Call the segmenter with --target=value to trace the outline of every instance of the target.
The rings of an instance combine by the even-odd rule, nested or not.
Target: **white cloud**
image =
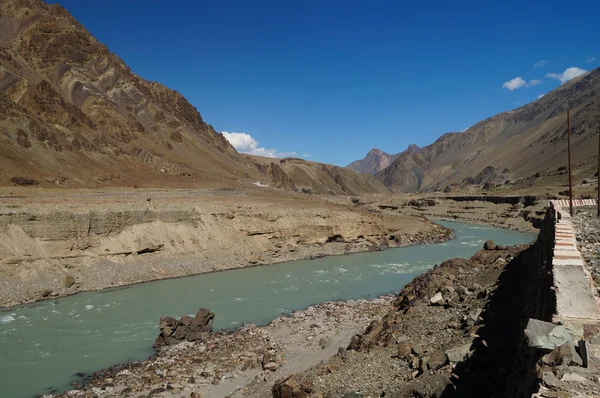
[[[560,81],[561,83],[562,84],[574,78],[582,75],[588,71],[575,67],[570,67],[565,70],[562,74],[550,73],[546,74],[546,77],[555,79]]]
[[[593,63],[595,60],[596,59],[595,56],[586,56],[585,61],[587,63]]]
[[[538,95],[537,99],[538,97],[538,99],[542,98],[545,94],[539,94],[541,95]]]
[[[312,155],[307,153],[303,153],[302,156],[302,157],[307,158],[313,157],[312,156]]]
[[[543,67],[548,64],[548,61],[544,60],[539,60],[541,61],[536,62],[532,65],[533,67],[534,68],[538,68]]]
[[[521,77],[517,77],[509,81],[505,82],[502,86],[502,87],[512,91],[522,87],[532,87],[534,86],[542,83],[542,80],[536,79],[531,80],[528,82],[521,78]]]
[[[543,81],[539,79],[532,79],[534,80],[530,80],[527,86],[528,87],[532,87],[536,85],[541,84]]]
[[[254,155],[273,158],[277,158],[297,155],[297,152],[281,152],[275,149],[269,149],[258,146],[258,143],[250,134],[234,132],[231,133],[227,132],[222,132],[223,135],[235,149],[239,152]]]
[[[501,86],[511,91],[527,85],[527,82],[520,77],[515,77],[517,78],[512,79],[506,82]]]

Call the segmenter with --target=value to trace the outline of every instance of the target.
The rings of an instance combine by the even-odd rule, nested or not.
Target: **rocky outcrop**
[[[178,344],[183,341],[187,341],[192,342],[204,340],[207,334],[212,331],[212,325],[215,314],[206,308],[201,308],[194,318],[184,315],[179,320],[169,317],[161,317],[159,324],[160,333],[154,344],[154,348],[159,348],[168,345]]]

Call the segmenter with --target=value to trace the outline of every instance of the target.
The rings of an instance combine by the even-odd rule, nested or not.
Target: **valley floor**
[[[401,196],[325,197],[257,190],[133,191],[76,192],[35,195],[36,191],[8,192],[0,196],[0,304],[7,305],[140,282],[247,266],[448,240],[452,235],[447,229],[428,221],[425,217],[480,223],[532,232],[537,204],[526,207],[522,202],[493,204],[488,202]],[[502,250],[483,251],[470,260],[451,260],[411,282],[398,299],[392,297],[321,304],[276,320],[266,327],[247,326],[234,332],[212,334],[200,344],[184,343],[163,348],[154,359],[128,365],[119,365],[98,374],[82,389],[63,394],[70,397],[115,396],[212,397],[317,396],[326,397],[357,396],[414,396],[413,392],[428,394],[450,388],[451,363],[463,360],[477,336],[478,325],[487,317],[480,311],[486,306],[507,263],[519,255],[521,247]],[[430,298],[442,287],[447,290],[441,305],[431,305]],[[275,370],[265,368],[265,355],[274,360]],[[282,383],[282,377],[297,375]]]

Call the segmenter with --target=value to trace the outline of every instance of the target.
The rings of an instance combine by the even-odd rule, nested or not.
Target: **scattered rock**
[[[345,360],[349,358],[349,356],[347,352],[347,350],[342,347],[339,347],[338,351],[338,355],[341,359]]]
[[[267,370],[272,371],[276,371],[278,367],[277,363],[272,361],[270,362],[269,362],[264,365],[264,369]]]
[[[577,352],[574,345],[572,343],[568,342],[554,349],[554,350],[542,357],[542,361],[545,365],[554,366],[564,365],[567,366],[583,366],[583,360]]]
[[[445,351],[445,353],[449,361],[452,362],[456,363],[461,361],[467,357],[469,355],[470,351],[471,343],[467,343],[467,344]]]
[[[75,284],[75,278],[71,275],[66,275],[63,279],[62,283],[65,288],[69,288]]]
[[[53,289],[48,288],[43,290],[42,289],[41,295],[42,297],[46,297],[50,296],[53,292]]]
[[[424,355],[423,354],[423,350],[420,344],[414,344],[412,347],[412,353],[413,353],[418,356]]]
[[[331,343],[331,339],[327,337],[323,337],[325,338],[321,338],[318,343],[322,350],[328,347]]]
[[[214,317],[214,313],[205,308],[201,308],[194,319],[188,316],[182,316],[180,320],[170,317],[161,317],[159,324],[160,334],[153,345],[156,348],[166,345],[170,345],[178,343],[182,341],[187,341],[192,342],[205,340],[207,336],[212,330],[212,325]]]
[[[482,309],[480,308],[475,308],[469,312],[469,318],[475,323],[478,321],[479,317],[482,312]]]
[[[437,350],[432,353],[429,358],[428,364],[431,369],[436,370],[442,367],[448,363],[448,358],[446,354],[440,350]]]
[[[312,391],[311,386],[306,386],[300,382],[297,376],[291,376],[287,378],[274,384],[272,390],[272,394],[273,398],[307,398]],[[307,389],[311,392],[306,391]]]
[[[270,370],[272,369],[268,369],[268,366],[272,367],[274,366],[269,364],[275,364],[275,370],[277,367],[276,363],[277,359],[275,354],[270,352],[268,352],[263,355],[262,364],[262,366],[264,370]]]
[[[439,292],[434,295],[434,296],[430,298],[430,304],[433,305],[443,305],[443,297],[441,293]]]
[[[357,350],[360,348],[361,336],[362,335],[357,335],[353,336],[347,348],[347,350]]]
[[[413,349],[412,344],[410,341],[401,341],[398,345],[398,357],[401,359],[407,359],[410,355],[411,354]]]
[[[484,250],[494,250],[496,249],[496,245],[495,245],[493,240],[487,240],[484,244]]]
[[[529,319],[525,332],[529,346],[547,351],[551,351],[567,342],[569,342],[576,337],[564,326],[538,320],[534,319]]]
[[[170,337],[174,332],[177,329],[178,323],[176,319],[171,317],[161,317],[160,320],[159,324],[159,328],[161,332],[161,335],[165,338]]]

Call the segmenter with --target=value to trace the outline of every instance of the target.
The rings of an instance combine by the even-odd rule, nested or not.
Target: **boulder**
[[[353,336],[347,348],[347,350],[357,350],[360,348],[361,340],[361,335],[357,334],[358,335]]]
[[[69,288],[75,284],[75,278],[71,275],[67,275],[63,278],[62,283],[65,288]]]
[[[549,353],[542,357],[542,362],[547,365],[552,366],[557,366],[561,365],[570,366],[579,366],[583,367],[583,361],[582,359],[576,350],[574,344],[570,343],[565,343],[555,349]]]
[[[194,318],[192,318],[186,315],[183,315],[180,320],[180,325],[187,326],[191,326],[193,322]]]
[[[419,356],[423,355],[423,350],[420,344],[414,344],[412,347],[412,353]]]
[[[182,341],[188,341],[192,342],[196,341],[205,340],[207,336],[212,330],[212,325],[214,317],[214,313],[207,309],[201,308],[198,312],[195,318],[183,315],[179,320],[171,317],[161,317],[159,322],[160,336],[155,340],[154,348],[158,348],[165,345],[176,344]]]
[[[460,346],[454,348],[449,350],[445,351],[445,353],[447,357],[450,362],[454,362],[456,363],[461,361],[467,357],[469,355],[470,351],[471,343],[467,343],[467,344]]]
[[[495,245],[493,240],[487,240],[484,244],[484,250],[495,250]]]
[[[444,366],[448,363],[448,359],[447,354],[439,350],[437,350],[432,353],[429,358],[428,363],[429,366],[431,370],[436,370]]]
[[[469,318],[475,323],[477,322],[482,312],[482,309],[480,308],[475,308],[469,312]]]
[[[205,308],[201,308],[198,312],[196,316],[190,325],[196,329],[200,329],[197,331],[208,331],[212,330],[212,325],[214,318],[215,314],[209,310]]]
[[[169,317],[160,317],[159,327],[161,334],[164,338],[170,337],[178,327],[178,322],[175,318]]]
[[[277,363],[272,361],[270,362],[269,362],[264,365],[264,369],[267,370],[272,371],[276,371],[278,367]]]
[[[408,359],[413,349],[412,344],[410,341],[401,341],[398,345],[398,357],[401,359]]]
[[[433,305],[443,305],[443,297],[441,293],[439,292],[434,295],[434,296],[430,298],[430,304]]]
[[[571,331],[564,326],[538,320],[534,319],[529,319],[525,332],[528,343],[529,346],[549,352],[566,343],[577,340]]]
[[[305,390],[306,388],[300,381],[297,376],[291,376],[283,380],[276,382],[273,386],[272,390],[272,394],[273,398],[307,398],[312,391],[308,392]]]
[[[277,359],[275,354],[270,352],[266,352],[263,356],[262,361],[262,365],[263,369],[267,370],[271,370],[269,369],[267,369],[267,365],[271,363],[276,363]]]

